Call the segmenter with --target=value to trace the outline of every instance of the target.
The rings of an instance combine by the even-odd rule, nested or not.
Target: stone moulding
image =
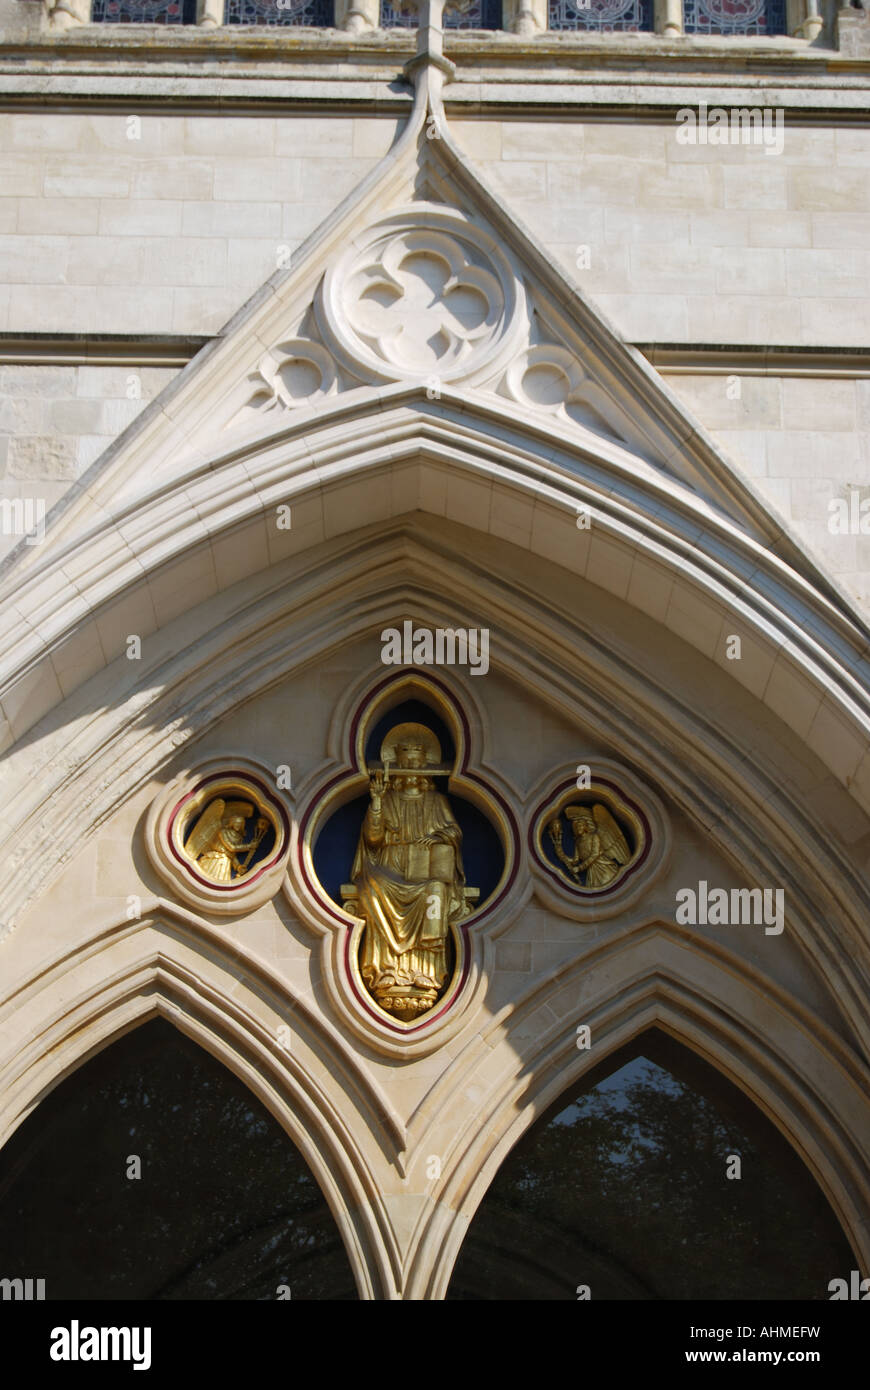
[[[637,904],[666,866],[672,849],[672,830],[660,799],[626,768],[606,759],[591,759],[591,786],[578,791],[576,784],[576,768],[559,767],[539,781],[528,800],[533,809],[527,820],[526,840],[539,896],[558,913],[583,921],[596,921],[616,915]],[[550,818],[574,803],[590,805],[601,801],[618,818],[636,826],[636,841],[630,861],[621,867],[612,884],[596,890],[573,884],[546,855],[543,844]],[[583,757],[578,755],[577,764],[583,764]]]
[[[316,782],[298,793],[299,815],[293,830],[293,846],[284,883],[285,892],[295,911],[322,937],[323,973],[332,1002],[345,1024],[384,1053],[404,1058],[423,1055],[443,1043],[460,1026],[481,985],[482,934],[495,935],[507,920],[513,919],[529,894],[520,874],[521,843],[518,817],[508,792],[480,764],[480,747],[463,705],[468,697],[434,675],[407,671],[375,681],[367,677],[366,688],[344,712],[338,739],[339,754]],[[454,770],[448,781],[449,795],[474,803],[496,829],[505,858],[497,886],[453,929],[456,957],[452,980],[435,1007],[420,1020],[406,1023],[388,1016],[374,1004],[361,978],[357,956],[365,923],[330,897],[318,879],[313,848],[325,823],[342,805],[364,792],[368,785],[364,758],[368,733],[383,715],[403,700],[420,697],[450,727],[456,750]]]
[[[290,849],[290,816],[281,794],[275,790],[275,773],[250,759],[232,753],[192,767],[163,788],[151,805],[145,825],[145,846],[153,867],[182,901],[202,911],[223,915],[243,915],[271,900],[280,886]],[[248,872],[231,881],[219,882],[202,871],[185,850],[185,842],[196,820],[220,799],[229,807],[234,801],[252,806],[255,814],[267,822],[275,839],[262,861],[253,863]]]
[[[315,303],[321,333],[338,359],[369,382],[437,378],[441,381],[474,380],[491,377],[514,357],[529,335],[529,310],[522,275],[512,256],[490,231],[469,220],[458,209],[419,202],[393,212],[356,235],[352,245],[328,267]]]

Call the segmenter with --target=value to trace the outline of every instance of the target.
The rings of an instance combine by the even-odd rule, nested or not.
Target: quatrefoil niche
[[[525,291],[519,272],[508,256],[487,233],[450,208],[417,205],[376,225],[326,273],[318,306],[318,320],[326,340],[350,369],[383,380],[450,380],[494,367],[496,358],[513,351],[528,323]]]

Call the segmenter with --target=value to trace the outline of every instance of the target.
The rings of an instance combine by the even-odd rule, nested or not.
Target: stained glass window
[[[502,0],[449,0],[445,7],[443,24],[446,29],[501,29]],[[381,0],[381,28],[416,27],[419,19],[418,6],[411,0],[396,0],[395,6],[387,0]]]
[[[549,28],[555,30],[593,30],[601,32],[635,32],[653,29],[653,0],[549,0]]]
[[[225,20],[226,24],[249,25],[287,25],[321,27],[334,27],[334,0],[227,0]]]
[[[196,24],[196,0],[93,0],[91,20],[95,23],[177,24]]]
[[[684,29],[686,33],[718,35],[732,35],[761,36],[785,33],[785,0],[684,0]]]

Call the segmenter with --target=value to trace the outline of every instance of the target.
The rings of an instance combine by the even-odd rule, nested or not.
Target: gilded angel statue
[[[251,860],[269,827],[269,821],[264,817],[257,818],[253,838],[245,843],[244,834],[246,821],[255,813],[251,803],[215,798],[205,809],[199,817],[184,845],[185,853],[207,877],[217,882],[226,883],[242,877],[247,871]]]
[[[563,826],[558,815],[548,825],[556,856],[579,885],[588,888],[601,888],[612,882],[621,868],[631,860],[631,851],[622,831],[607,806],[596,803],[593,807],[568,805],[563,812],[570,823],[574,841],[573,855],[566,854],[562,844]]]

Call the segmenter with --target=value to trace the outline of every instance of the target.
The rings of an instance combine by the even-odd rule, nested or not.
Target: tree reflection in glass
[[[591,1075],[538,1122],[507,1157],[478,1209],[458,1258],[448,1294],[449,1299],[577,1299],[577,1286],[588,1285],[592,1299],[828,1299],[827,1281],[855,1261],[825,1197],[790,1145],[744,1094],[702,1060],[661,1034],[648,1033]],[[726,1178],[729,1154],[740,1158],[741,1178]]]
[[[297,1148],[247,1087],[216,1060],[166,1022],[155,1020],[138,1027],[77,1070],[48,1096],[0,1152],[0,1243],[5,1271],[46,1278],[46,1299],[275,1300],[279,1284],[289,1286],[292,1299],[355,1299],[354,1281],[339,1232],[321,1191]],[[141,1179],[127,1177],[133,1154],[141,1158]]]

